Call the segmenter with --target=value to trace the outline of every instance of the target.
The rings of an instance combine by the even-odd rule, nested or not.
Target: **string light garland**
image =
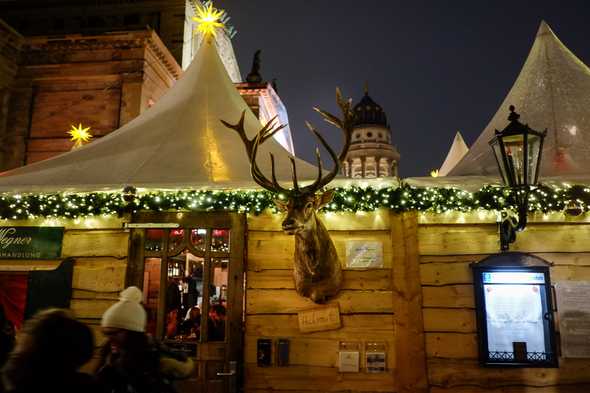
[[[78,218],[108,215],[120,215],[141,211],[221,211],[244,212],[258,214],[268,208],[276,212],[272,193],[265,191],[151,191],[131,193],[127,187],[125,192],[102,192],[78,194],[69,193],[16,195],[12,194],[0,195],[0,217],[4,219],[65,218]],[[398,188],[336,188],[333,201],[325,207],[323,211],[342,212],[372,211],[381,208],[386,208],[397,212],[410,211],[417,211],[443,213],[449,211],[498,210],[515,205],[513,193],[501,187],[487,186],[473,193],[453,188],[419,188],[405,185]],[[574,201],[584,212],[590,204],[590,187],[564,184],[559,186],[540,186],[529,193],[529,210],[543,212],[562,211]]]

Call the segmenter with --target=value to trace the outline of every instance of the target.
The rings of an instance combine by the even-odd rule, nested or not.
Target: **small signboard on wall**
[[[61,257],[61,253],[64,231],[64,227],[38,227],[12,226],[10,227],[0,227],[0,259],[57,259]]]
[[[562,348],[562,356],[568,358],[590,358],[590,324],[590,303],[588,299],[590,295],[590,282],[560,282],[556,284],[557,300]]]
[[[301,311],[298,313],[299,327],[300,331],[304,333],[337,329],[341,327],[340,315],[338,306],[332,305],[328,306]]]
[[[346,243],[346,267],[351,269],[358,268],[383,268],[383,245],[381,241],[361,240],[348,240]]]

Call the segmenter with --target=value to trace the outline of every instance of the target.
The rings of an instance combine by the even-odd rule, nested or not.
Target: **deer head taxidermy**
[[[340,171],[340,166],[350,146],[354,117],[351,100],[344,100],[338,88],[336,92],[338,106],[342,112],[342,119],[320,109],[313,108],[329,123],[342,130],[344,134],[344,143],[340,153],[336,154],[323,137],[310,123],[305,123],[309,129],[328,152],[334,162],[332,170],[324,175],[319,149],[316,148],[318,174],[314,182],[303,187],[299,187],[294,157],[290,157],[292,169],[293,188],[287,189],[278,184],[275,173],[274,156],[270,154],[272,171],[270,181],[260,170],[256,162],[258,147],[285,126],[275,124],[276,117],[266,123],[252,140],[248,138],[244,129],[244,111],[237,125],[221,121],[225,126],[236,131],[244,143],[251,166],[251,174],[254,181],[264,188],[276,194],[285,195],[285,199],[276,198],[275,203],[280,210],[286,212],[286,216],[282,223],[284,232],[295,237],[294,274],[295,288],[298,294],[308,298],[317,303],[321,303],[336,295],[341,287],[342,273],[335,247],[326,228],[316,214],[318,210],[330,202],[333,196],[334,190],[321,191]]]

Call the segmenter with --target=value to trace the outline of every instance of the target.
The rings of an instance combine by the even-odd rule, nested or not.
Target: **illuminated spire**
[[[89,131],[91,127],[83,127],[81,123],[77,126],[71,125],[71,130],[67,132],[71,137],[71,141],[75,142],[73,148],[76,148],[81,146],[85,143],[89,142],[92,137]]]
[[[225,14],[225,11],[214,8],[212,2],[209,2],[202,6],[197,4],[197,15],[191,19],[198,23],[197,31],[203,34],[205,37],[209,35],[216,36],[216,30],[219,28],[224,28],[225,24],[223,23],[222,19]]]

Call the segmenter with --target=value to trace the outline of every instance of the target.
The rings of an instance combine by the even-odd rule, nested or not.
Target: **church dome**
[[[372,98],[368,95],[368,91],[365,89],[365,94],[358,104],[355,105],[354,110],[356,117],[354,125],[356,126],[363,125],[379,125],[387,127],[387,120],[386,115],[381,106],[374,102]]]

